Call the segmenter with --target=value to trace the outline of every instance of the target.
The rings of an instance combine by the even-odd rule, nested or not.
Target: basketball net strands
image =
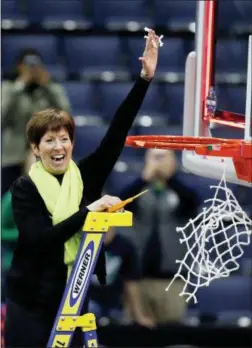
[[[185,284],[180,295],[185,296],[187,302],[192,299],[197,302],[196,293],[199,287],[209,286],[211,281],[215,279],[224,278],[230,276],[231,272],[238,270],[239,266],[238,260],[243,254],[243,246],[249,245],[252,232],[252,221],[243,210],[236,199],[231,190],[227,187],[224,173],[220,183],[216,186],[209,187],[215,190],[214,197],[205,201],[206,204],[210,204],[209,208],[205,207],[199,215],[192,219],[183,227],[178,227],[177,230],[180,236],[180,243],[185,243],[187,251],[183,260],[175,260],[180,265],[177,273],[166,289],[167,292],[176,278],[181,278]],[[224,192],[224,197],[221,196]]]
[[[213,191],[213,198],[206,200],[204,209],[183,227],[177,227],[177,231],[180,242],[186,246],[186,252],[182,260],[176,260],[179,269],[166,289],[168,291],[176,278],[181,278],[184,282],[184,286],[180,296],[185,296],[187,302],[191,300],[197,302],[197,290],[202,287],[209,286],[212,280],[227,277],[234,271],[239,269],[238,259],[243,255],[243,247],[250,243],[252,232],[252,220],[243,210],[231,190],[227,185],[227,181],[252,188],[252,140],[251,136],[252,68],[252,36],[249,35],[246,101],[246,114],[242,115],[227,111],[218,111],[214,91],[214,83],[213,72],[215,20],[217,1],[198,1],[196,37],[196,52],[191,52],[187,58],[185,72],[185,82],[183,136],[162,135],[158,136],[128,136],[126,146],[141,148],[154,148],[176,150],[182,150],[182,163],[184,168],[191,173],[220,180],[219,184],[211,187]],[[211,136],[211,126],[215,123],[244,129],[244,139],[235,139],[215,138]]]

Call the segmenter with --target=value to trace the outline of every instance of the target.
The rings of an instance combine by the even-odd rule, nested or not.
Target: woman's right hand
[[[96,212],[100,212],[105,210],[121,202],[121,199],[115,196],[105,195],[103,197],[87,206],[87,208],[89,211]]]
[[[142,77],[148,79],[146,80],[151,80],[154,76],[156,70],[158,58],[158,53],[160,45],[159,38],[158,34],[157,36],[155,32],[155,31],[151,29],[149,29],[148,35],[147,37],[145,49],[142,57],[139,57],[139,60],[142,61],[142,68],[141,75]]]

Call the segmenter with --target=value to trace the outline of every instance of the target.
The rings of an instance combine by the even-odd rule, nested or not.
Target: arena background
[[[77,128],[77,135],[74,159],[91,152],[99,143],[115,110],[129,90],[141,67],[138,59],[144,47],[144,26],[154,28],[158,34],[164,34],[162,53],[155,79],[152,83],[131,134],[182,134],[183,95],[184,69],[186,56],[194,47],[196,1],[140,0],[2,0],[2,79],[8,78],[14,63],[15,54],[23,47],[31,46],[39,50],[53,78],[63,84],[68,94]],[[251,347],[251,322],[247,317],[249,311],[252,316],[251,299],[252,291],[246,295],[243,285],[249,278],[252,283],[252,253],[250,244],[240,262],[240,270],[230,278],[229,283],[219,288],[211,288],[198,305],[190,305],[183,323],[150,330],[134,326],[109,325],[100,328],[100,343],[106,346],[128,347],[139,346],[168,346],[177,344],[192,345],[203,347]],[[217,44],[216,57],[216,78],[218,105],[221,109],[230,110],[244,114],[245,106],[246,73],[247,41],[248,34],[252,32],[252,1],[228,1],[220,0],[218,33],[221,43]],[[143,165],[144,150],[139,150],[126,148],[117,164],[106,185],[106,190],[112,194],[117,194],[138,175]],[[196,178],[180,169],[180,177],[189,185],[198,190],[202,200],[209,195],[210,179]],[[251,189],[230,185],[244,209],[251,214]],[[8,256],[8,246],[2,243],[2,260]],[[223,64],[223,61],[237,62],[235,72],[232,65]],[[4,297],[2,293],[2,331],[4,312]],[[4,281],[7,268],[2,267],[2,285]],[[211,313],[207,312],[207,303],[211,303]]]

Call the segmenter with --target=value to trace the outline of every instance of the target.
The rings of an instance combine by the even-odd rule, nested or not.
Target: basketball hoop
[[[202,211],[194,218],[190,219],[188,223],[183,227],[177,227],[176,231],[180,234],[180,243],[186,245],[187,251],[183,260],[175,260],[179,265],[178,271],[166,289],[167,292],[177,277],[181,278],[185,283],[183,290],[179,295],[186,296],[186,301],[193,299],[195,303],[197,302],[196,293],[200,287],[209,286],[210,282],[218,278],[228,277],[230,273],[239,269],[239,265],[237,261],[243,254],[243,246],[249,244],[252,233],[252,221],[243,210],[232,192],[226,185],[226,172],[224,163],[224,171],[220,183],[216,186],[210,186],[215,189],[214,197],[205,201],[210,207],[204,207]],[[237,139],[230,139],[206,137],[180,136],[159,136],[149,135],[147,136],[128,136],[126,142],[126,146],[141,148],[153,148],[175,150],[185,150],[194,151],[196,155],[203,156],[211,156],[224,158],[228,157],[232,158],[237,176],[241,180],[252,183],[252,141],[248,141]],[[187,276],[184,276],[185,270],[187,271]],[[225,224],[228,218],[229,224]],[[236,254],[234,250],[240,251]]]
[[[251,118],[252,84],[251,80],[252,70],[252,35],[249,36],[248,45],[248,61],[245,116],[229,111],[220,111],[217,106],[217,95],[215,89],[214,49],[216,40],[215,25],[218,1],[198,1],[196,24],[197,22],[195,52],[190,52],[186,60],[185,71],[183,120],[183,132],[181,136],[157,135],[128,136],[125,145],[138,148],[152,148],[182,151],[182,164],[187,171],[194,174],[220,180],[219,184],[211,187],[214,191],[213,197],[205,201],[205,207],[196,217],[192,217],[186,225],[176,229],[180,243],[186,245],[187,251],[183,259],[175,262],[179,264],[178,271],[166,290],[168,291],[174,280],[179,277],[186,283],[179,296],[186,296],[188,301],[192,298],[197,302],[196,293],[200,287],[208,286],[215,279],[227,277],[234,271],[240,269],[237,260],[243,255],[243,246],[250,243],[252,232],[252,220],[243,210],[231,190],[227,186],[227,182],[251,187],[252,179],[252,147]],[[212,127],[213,123],[244,129],[244,139],[231,139],[211,137],[212,133]]]
[[[153,148],[175,150],[187,150],[194,151],[198,155],[204,156],[227,157],[231,157],[235,167],[237,177],[241,180],[248,182],[252,182],[252,141],[247,141],[239,139],[230,139],[207,137],[181,136],[165,136],[159,135],[157,136],[151,135],[141,136],[128,136],[126,142],[126,146],[141,148]]]

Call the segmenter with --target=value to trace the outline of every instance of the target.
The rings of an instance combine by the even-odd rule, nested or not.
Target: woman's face
[[[53,131],[47,131],[41,139],[38,147],[35,145],[32,146],[34,154],[39,157],[45,169],[52,174],[63,174],[67,169],[72,156],[73,145],[71,141],[67,130],[63,128],[57,132]]]

